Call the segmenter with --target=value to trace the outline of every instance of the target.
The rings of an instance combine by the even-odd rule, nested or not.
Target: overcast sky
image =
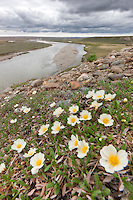
[[[58,31],[69,33],[101,33],[120,34],[133,33],[133,0],[0,0],[0,33],[13,32],[35,33],[46,32],[60,32]]]

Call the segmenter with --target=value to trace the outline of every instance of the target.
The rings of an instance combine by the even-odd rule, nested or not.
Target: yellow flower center
[[[117,155],[111,155],[109,158],[109,162],[113,167],[119,164],[119,157],[118,159]]]
[[[74,146],[77,146],[78,145],[78,141],[77,140],[74,142]]]
[[[109,101],[111,98],[112,97],[108,97]]]
[[[42,131],[45,132],[47,129],[45,126]]]
[[[28,112],[28,110],[25,111]]]
[[[78,110],[75,108],[72,110],[73,112],[74,113]]]
[[[77,120],[74,118],[72,118],[71,121],[73,123]]]
[[[87,147],[85,145],[82,149],[82,153],[86,153],[87,149]]]
[[[31,156],[33,153],[34,152],[30,152],[27,154]]]
[[[42,160],[40,159],[39,158],[36,162],[36,166],[40,166],[42,164]]]
[[[109,123],[109,119],[105,118],[103,119],[103,123],[108,124]]]
[[[86,114],[82,116],[84,117],[82,118],[87,119],[88,117],[88,115]]]
[[[23,145],[19,144],[18,143],[17,148],[21,148],[21,146]]]
[[[99,95],[96,97],[99,98],[103,96]]]
[[[60,130],[60,126],[57,126],[56,129],[56,131],[59,131]]]

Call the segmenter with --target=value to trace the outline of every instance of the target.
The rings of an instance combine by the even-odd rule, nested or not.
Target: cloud
[[[124,33],[133,32],[132,24],[133,18],[133,1],[131,0],[125,1],[127,0],[109,0],[111,1],[105,0],[81,0],[28,0],[30,1],[25,0],[21,1],[15,0],[9,1],[11,0],[0,0],[0,30],[8,30],[30,32],[45,32],[49,31],[56,32],[61,31],[66,32],[97,33]]]

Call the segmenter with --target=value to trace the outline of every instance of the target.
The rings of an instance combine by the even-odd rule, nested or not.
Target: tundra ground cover
[[[133,85],[130,79],[125,79],[117,83],[98,83],[96,87],[90,88],[83,93],[79,91],[73,91],[73,97],[71,97],[70,102],[67,106],[57,104],[61,100],[67,100],[67,97],[62,98],[59,91],[44,91],[25,96],[23,92],[8,100],[8,95],[1,104],[1,111],[2,115],[0,137],[1,135],[0,146],[0,162],[1,166],[0,181],[0,190],[1,194],[0,199],[35,199],[75,199],[79,200],[86,199],[120,199],[124,198],[133,199],[133,168],[132,166],[133,148]],[[103,154],[109,145],[113,145],[115,153],[109,156],[109,163],[117,171],[112,172],[107,170],[107,165],[105,165]],[[115,152],[124,151],[124,162],[129,162],[115,168],[121,161]],[[101,102],[100,106],[92,106],[93,101]],[[115,94],[111,100],[107,98],[107,94]],[[106,114],[104,120],[99,116]],[[20,139],[18,143],[14,147],[14,142]],[[73,146],[70,142],[74,137]],[[92,91],[90,96],[88,96],[88,91]],[[70,116],[76,116],[76,118],[72,117],[70,123]],[[113,120],[110,125],[109,120]],[[123,98],[127,99],[126,103]],[[101,123],[102,119],[104,123]]]

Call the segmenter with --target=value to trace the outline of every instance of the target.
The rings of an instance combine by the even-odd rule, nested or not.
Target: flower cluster
[[[99,161],[100,163],[105,169],[108,173],[113,173],[117,171],[121,170],[128,165],[128,155],[125,150],[121,150],[117,152],[116,148],[112,145],[108,145],[110,146],[104,146],[100,151],[100,153],[101,157]],[[67,118],[67,124],[68,124],[72,126],[78,125],[76,126],[80,127],[80,123],[91,120],[93,116],[93,114],[87,110],[81,110],[81,113],[80,111],[80,107],[77,105],[72,105],[69,109],[70,114]],[[28,152],[23,154],[23,157],[28,158],[30,158],[30,165],[32,166],[31,173],[34,174],[38,173],[39,169],[41,169],[44,165],[45,158],[45,154],[40,152],[36,153],[37,149],[38,148],[30,148]],[[88,155],[89,149],[89,143],[88,143],[84,140],[80,141],[77,134],[76,136],[72,134],[71,139],[68,143],[68,147],[71,152],[75,149],[76,149],[78,159],[79,158],[83,158]],[[116,94],[105,94],[104,90],[95,91],[93,90],[88,92],[88,93],[85,98],[92,98],[94,101],[91,103],[90,108],[95,108],[96,111],[101,105],[102,107],[103,103],[104,102],[97,102],[102,100],[109,101],[113,100],[115,98]],[[112,126],[114,122],[111,115],[106,113],[102,113],[97,121],[101,124],[103,124],[105,127]],[[15,150],[19,153],[21,153],[25,147],[26,146],[26,142],[22,139],[21,140],[20,138],[15,141],[11,147],[11,149]],[[51,127],[51,134],[57,135],[62,129],[65,129],[65,127],[61,122],[56,120]],[[50,123],[46,123],[46,124],[41,125],[39,130],[38,131],[38,135],[41,136],[45,134],[49,131],[50,127]],[[64,112],[64,108],[59,107],[54,110],[53,115],[59,119],[60,115]],[[20,110],[24,112],[25,113],[27,113],[32,109],[25,106],[23,106]],[[6,167],[4,163],[0,164],[0,173],[4,171]],[[17,122],[17,119],[14,119],[10,120],[11,125],[12,124]],[[54,102],[50,104],[51,109],[52,108],[57,104]],[[32,94],[36,94],[35,90]],[[18,103],[14,107],[18,107]]]

